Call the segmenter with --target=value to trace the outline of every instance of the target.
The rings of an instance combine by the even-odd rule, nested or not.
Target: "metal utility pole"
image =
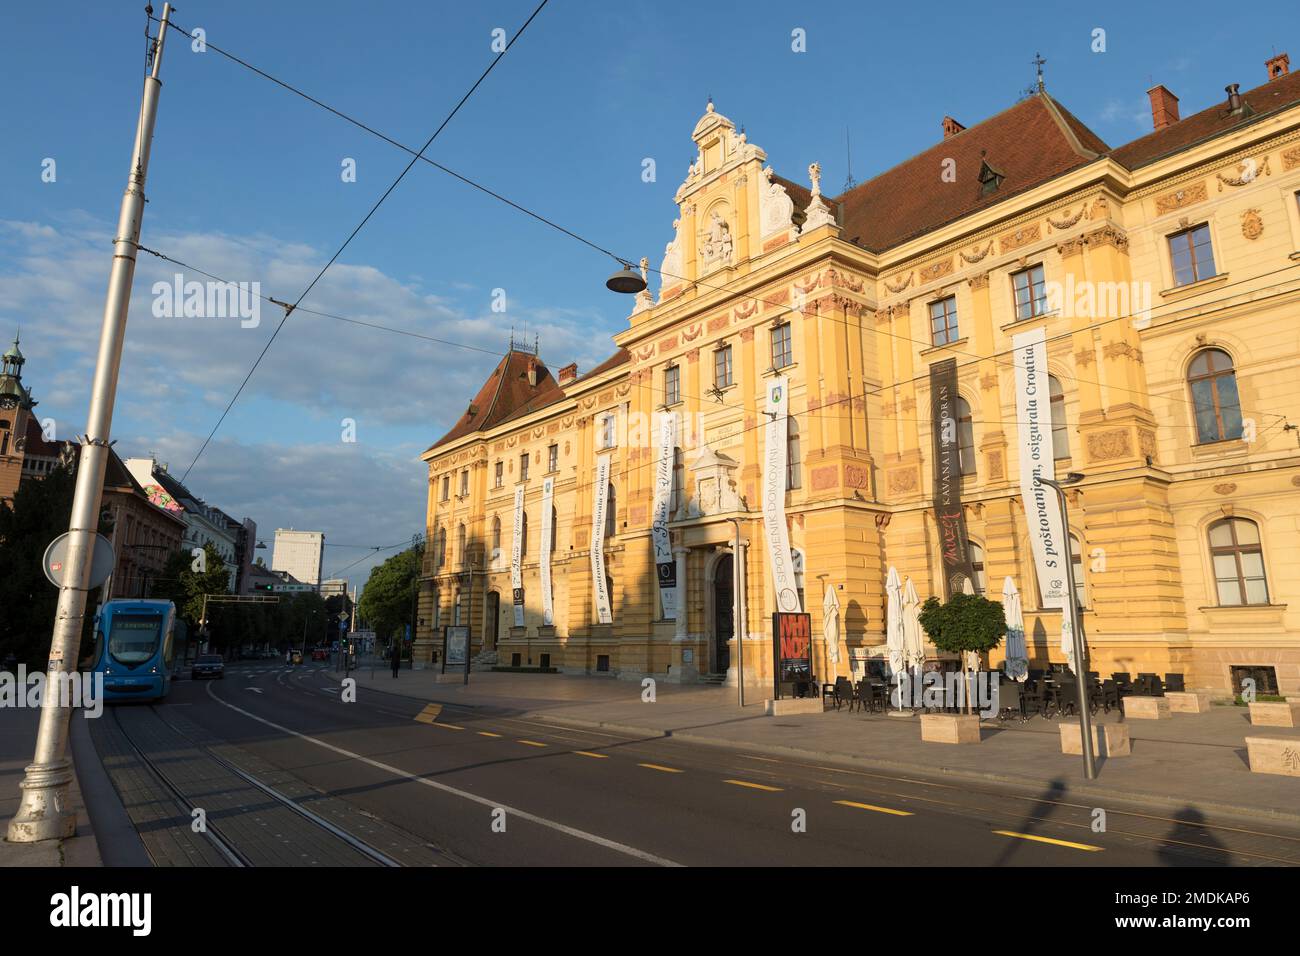
[[[165,3],[153,52],[152,71],[145,81],[126,189],[121,204],[85,435],[82,439],[69,531],[67,570],[59,595],[47,669],[47,687],[55,686],[59,673],[75,671],[84,618],[120,364],[145,200],[144,189],[161,85],[160,72],[171,7]],[[67,749],[71,704],[60,701],[60,694],[44,694],[33,763],[26,767],[19,808],[7,828],[8,841],[27,843],[74,836],[77,816],[67,807],[67,789],[73,775]]]
[[[1073,568],[1073,557],[1069,533],[1068,506],[1064,486],[1076,484],[1084,478],[1082,474],[1070,472],[1063,483],[1037,476],[1037,481],[1054,489],[1060,506],[1068,565],[1066,577],[1068,608],[1063,612],[1069,615],[1074,655],[1077,699],[1081,736],[1081,748],[1084,764],[1085,777],[1090,780],[1096,778],[1096,769],[1091,730],[1091,722],[1088,704],[1088,679],[1086,650],[1079,612],[1077,591]]]

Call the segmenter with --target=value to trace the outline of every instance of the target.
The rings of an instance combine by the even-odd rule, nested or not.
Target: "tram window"
[[[161,628],[161,618],[157,615],[123,615],[114,615],[110,622],[108,639],[109,653],[119,663],[129,665],[140,664],[148,661],[155,653],[158,647],[159,632]]]

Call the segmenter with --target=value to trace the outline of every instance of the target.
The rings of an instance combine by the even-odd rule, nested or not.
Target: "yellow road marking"
[[[418,717],[415,719],[430,726],[446,729],[459,730],[465,729],[463,726],[445,723],[438,723],[431,719],[426,719]]]
[[[442,709],[442,705],[438,704],[429,704],[424,707],[421,712],[421,716],[426,716],[435,719],[438,717]]]
[[[528,740],[521,739],[516,742],[526,745],[536,747],[545,747],[549,745],[539,742]]]
[[[994,833],[1000,835],[1056,845],[1086,851],[1101,851],[1105,848],[1090,845],[1061,840],[1004,830],[995,830]]]
[[[733,779],[727,779],[722,782],[737,786],[755,789],[772,792],[780,792],[783,788],[776,787],[750,782]]]
[[[683,770],[650,763],[639,763],[638,766],[667,773],[683,773]]]
[[[574,751],[573,753],[587,757],[601,759],[608,759],[609,755],[601,754],[585,751]]]
[[[483,731],[479,731],[478,734],[487,737],[498,738],[502,736],[501,734],[490,732]]]
[[[914,814],[910,812],[893,809],[847,800],[836,800],[835,804],[861,809],[901,816],[909,816]]]

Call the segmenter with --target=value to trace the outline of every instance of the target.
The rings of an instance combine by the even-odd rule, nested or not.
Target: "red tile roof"
[[[980,123],[937,142],[934,146],[834,199],[843,209],[841,235],[871,250],[879,252],[1033,188],[1053,178],[1091,162],[1108,149],[1105,143],[1046,93],[1039,93]],[[1005,177],[997,190],[983,196],[978,176],[984,161]],[[955,182],[944,182],[941,178],[947,158],[955,161]]]
[[[1133,141],[1110,152],[1113,159],[1130,169],[1136,169],[1222,134],[1259,120],[1278,111],[1300,103],[1300,72],[1293,71],[1242,94],[1242,98],[1252,111],[1246,114],[1228,113],[1226,93],[1222,100],[1210,107]]]
[[[489,376],[465,412],[451,430],[430,447],[428,452],[471,433],[489,429],[510,418],[536,410],[562,398],[563,392],[541,360],[529,353],[512,350],[505,355]],[[529,386],[527,371],[530,360],[538,364],[537,386]]]

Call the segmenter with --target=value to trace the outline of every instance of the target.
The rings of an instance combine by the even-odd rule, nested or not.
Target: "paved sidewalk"
[[[30,844],[13,844],[4,839],[9,821],[17,810],[21,795],[19,784],[23,779],[25,767],[32,761],[39,718],[39,708],[0,708],[0,867],[94,867],[102,865],[99,850],[86,808],[74,763],[74,775],[69,792],[69,799],[77,814],[77,829],[73,838],[66,840],[53,840]],[[85,722],[78,710],[73,716],[73,722]],[[74,733],[84,729],[73,726]]]
[[[1177,714],[1166,720],[1129,722],[1132,756],[1100,759],[1097,780],[1083,780],[1081,758],[1060,753],[1059,721],[1034,718],[1025,723],[984,721],[980,746],[921,743],[918,719],[829,710],[825,713],[766,718],[762,711],[762,692],[750,691],[743,711],[736,703],[736,688],[657,683],[655,703],[643,702],[641,682],[599,677],[483,672],[471,673],[470,685],[436,682],[436,672],[403,670],[396,680],[387,669],[366,667],[353,673],[359,686],[424,700],[537,717],[574,726],[673,738],[700,744],[929,776],[940,775],[1061,791],[1083,800],[1124,799],[1163,808],[1190,808],[1198,811],[1271,818],[1281,823],[1300,825],[1300,778],[1250,772],[1244,740],[1247,735],[1288,737],[1300,744],[1300,729],[1251,726],[1245,707],[1216,706],[1205,714]],[[1096,716],[1097,723],[1120,722],[1118,713]]]

